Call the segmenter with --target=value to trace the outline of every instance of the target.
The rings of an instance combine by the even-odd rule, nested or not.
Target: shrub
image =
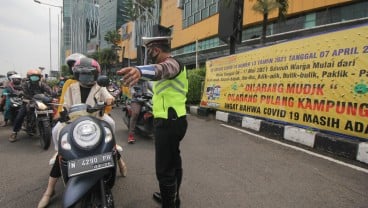
[[[205,72],[206,72],[204,67],[200,68],[188,70],[187,69],[187,73],[189,84],[188,89],[187,100],[187,104],[199,104],[201,99],[203,87],[202,84],[205,78]]]

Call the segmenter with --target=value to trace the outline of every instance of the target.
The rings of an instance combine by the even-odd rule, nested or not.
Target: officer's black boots
[[[157,192],[153,194],[154,199],[162,204],[162,208],[176,208],[176,197],[177,191],[176,193],[177,187],[176,183],[173,184],[169,185],[160,185],[160,193],[157,193]]]
[[[161,194],[158,192],[154,192],[153,195],[154,200],[159,203],[161,203],[162,199],[161,198]],[[176,208],[180,208],[180,204],[181,202],[178,194],[177,193],[175,204],[176,204]]]
[[[183,171],[182,169],[177,169],[176,172],[177,185],[176,186],[176,194],[175,203],[176,207],[174,208],[180,208],[180,203],[181,203],[179,195],[179,191],[182,179]],[[154,200],[159,203],[162,203],[162,199],[161,194],[160,192],[154,192],[153,195]]]

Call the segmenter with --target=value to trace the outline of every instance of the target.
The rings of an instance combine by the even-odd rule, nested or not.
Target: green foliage
[[[142,15],[145,11],[146,9],[148,12],[152,12],[153,8],[154,8],[155,0],[127,0],[126,3],[128,9],[125,11],[127,16],[133,21],[135,20]]]
[[[289,5],[288,0],[277,0],[277,3],[278,1],[280,7],[279,8],[279,12],[278,16],[279,20],[283,21],[286,20],[287,11],[289,7]]]
[[[109,31],[105,34],[104,39],[107,42],[112,44],[113,45],[117,46],[120,40],[121,40],[121,35],[115,30],[111,30],[113,31]]]
[[[262,31],[261,42],[262,46],[265,43],[268,20],[268,15],[272,10],[277,9],[279,10],[279,17],[278,15],[279,20],[285,20],[286,18],[287,10],[289,5],[288,4],[288,0],[257,0],[257,2],[253,5],[252,9],[257,12],[263,14]]]
[[[48,79],[46,82],[48,85],[49,86],[52,88],[53,87],[58,84],[59,80],[57,79],[51,79],[53,80]]]
[[[71,73],[70,75],[69,69],[70,68],[66,65],[62,65],[62,69],[61,76],[65,77],[69,77],[73,75]]]
[[[107,48],[89,55],[89,57],[94,59],[97,60],[101,67],[103,74],[105,74],[109,76],[111,76],[111,72],[110,70],[117,61],[118,60],[118,56],[114,50],[110,48]]]
[[[205,68],[199,68],[197,69],[187,70],[187,73],[189,84],[188,88],[187,101],[188,104],[199,104],[201,99],[202,93],[202,88],[203,88],[202,84],[205,79],[205,72],[206,74]]]

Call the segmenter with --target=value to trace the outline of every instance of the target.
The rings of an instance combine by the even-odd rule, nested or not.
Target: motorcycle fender
[[[62,206],[63,208],[67,208],[71,207],[75,204],[88,193],[89,190],[94,187],[95,184],[107,174],[107,173],[112,170],[107,169],[103,169],[98,171],[86,174],[73,177],[69,178],[68,182],[67,182],[63,197]]]

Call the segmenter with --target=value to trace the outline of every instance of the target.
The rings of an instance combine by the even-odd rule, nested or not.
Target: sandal
[[[55,191],[54,191],[50,194],[44,194],[41,199],[37,207],[38,208],[43,208],[47,207],[50,201],[50,198],[55,195]]]

